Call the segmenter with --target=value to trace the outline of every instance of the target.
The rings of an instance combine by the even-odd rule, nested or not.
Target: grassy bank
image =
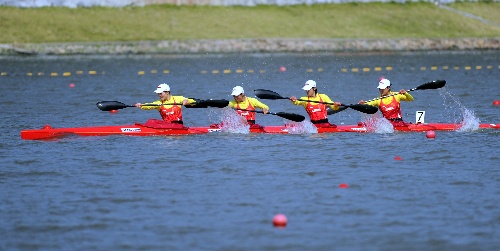
[[[440,8],[431,3],[409,3],[405,4],[385,3],[355,4],[356,3],[342,4],[286,6],[228,7],[154,5],[143,7],[111,8],[100,7],[71,9],[58,7],[29,9],[6,7],[0,7],[0,43],[88,42],[111,41],[214,39],[263,38],[427,38],[500,37],[500,29],[498,25],[484,23]],[[500,3],[457,3],[448,6],[467,12],[500,24]]]

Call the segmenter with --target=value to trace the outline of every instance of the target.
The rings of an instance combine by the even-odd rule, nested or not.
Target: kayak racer
[[[182,96],[175,96],[171,95],[170,88],[168,84],[164,83],[159,85],[155,91],[160,99],[151,103],[144,104],[138,103],[133,105],[143,110],[151,110],[155,109],[158,110],[164,122],[171,123],[179,124],[183,125],[182,114],[182,107],[192,103],[194,104],[197,100],[186,98]]]
[[[317,89],[316,82],[312,80],[308,80],[302,89],[306,91],[307,96],[300,98],[301,100],[294,96],[290,97],[291,102],[295,105],[303,106],[310,117],[311,122],[317,127],[337,127],[333,124],[330,124],[328,120],[327,107],[327,103],[332,103],[328,105],[334,110],[338,110],[342,103],[338,102],[334,102],[325,94],[320,94]],[[310,102],[315,101],[317,102]]]
[[[256,123],[256,109],[261,109],[264,115],[269,112],[269,107],[255,98],[247,97],[244,93],[243,87],[239,86],[235,86],[232,90],[231,94],[234,98],[229,103],[229,107],[235,109],[238,114],[246,119],[247,123],[253,128],[262,127]]]
[[[414,100],[414,98],[407,91],[403,89],[398,92],[391,92],[391,82],[387,79],[383,78],[379,80],[378,87],[381,98],[367,102],[363,100],[359,101],[359,104],[365,104],[374,106],[378,107],[382,114],[384,118],[390,121],[393,126],[403,126],[411,124],[403,121],[401,109],[400,104],[401,101],[410,102]]]

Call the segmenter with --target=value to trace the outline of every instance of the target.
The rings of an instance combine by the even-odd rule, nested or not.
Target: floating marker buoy
[[[349,187],[348,184],[342,183],[340,185],[339,183],[339,188],[348,188]]]
[[[47,124],[45,125],[44,125],[43,129],[52,129],[51,125]]]
[[[426,132],[426,137],[429,138],[435,138],[436,137],[436,133],[433,131],[431,130]]]
[[[500,100],[494,100],[493,103],[493,105],[498,106],[500,106]]]
[[[395,160],[399,161],[402,160],[402,157],[398,156],[395,156],[394,159]]]
[[[275,227],[285,227],[287,224],[287,217],[283,214],[278,214],[273,217],[273,223]]]
[[[281,66],[279,69],[280,72],[285,72],[287,70],[285,66]]]
[[[74,88],[75,86],[75,84],[74,83],[70,83],[69,86],[70,88]]]

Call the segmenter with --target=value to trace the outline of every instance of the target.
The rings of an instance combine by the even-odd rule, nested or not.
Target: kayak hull
[[[66,137],[74,135],[81,136],[106,136],[119,135],[142,136],[152,136],[173,135],[204,134],[213,131],[218,131],[218,129],[211,130],[209,127],[177,128],[154,128],[133,124],[127,125],[105,126],[82,127],[76,128],[54,128],[49,125],[44,126],[42,129],[22,130],[21,133],[21,138],[27,140],[52,139]]]
[[[131,124],[127,125],[101,126],[70,128],[53,128],[49,124],[40,129],[30,129],[21,131],[21,138],[25,140],[47,140],[61,138],[71,136],[108,136],[117,135],[140,136],[169,136],[182,135],[203,134],[220,132],[219,128],[207,126],[192,127],[158,128],[147,127],[140,124]],[[454,131],[460,128],[460,124],[432,123],[430,124],[411,124],[407,126],[402,126],[394,127],[394,131],[411,132],[442,131]],[[360,123],[359,125],[342,125],[335,127],[329,127],[317,128],[318,133],[330,133],[351,132],[364,133],[370,131]],[[250,129],[250,133],[284,134],[289,134],[293,133],[290,127],[284,126],[262,126],[264,127]],[[500,124],[480,124],[480,129],[500,129]]]

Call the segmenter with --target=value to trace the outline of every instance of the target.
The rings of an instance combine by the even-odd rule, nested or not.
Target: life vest
[[[328,116],[326,108],[326,104],[308,102],[307,106],[305,108],[306,111],[310,117],[311,122],[312,121],[316,121],[327,120]],[[320,100],[318,101],[322,102],[322,100],[321,96],[319,96]],[[309,101],[309,96],[308,99]]]
[[[173,107],[167,108],[163,105],[163,100],[159,111],[161,116],[164,121],[166,121],[174,123],[182,123],[182,108],[179,104],[178,106],[177,103],[174,98],[172,98],[174,102],[172,106]]]
[[[245,111],[241,110],[236,110],[237,113],[245,118],[249,124],[255,124],[256,114],[256,112]],[[255,110],[250,101],[251,100],[247,100],[249,105],[248,106],[248,107],[244,109],[248,110]],[[239,103],[237,103],[236,108],[238,109],[242,109]]]
[[[380,103],[379,108],[384,117],[389,120],[402,120],[402,115],[400,107],[400,101],[399,103],[393,95],[391,102],[388,104],[384,104],[381,99]]]

